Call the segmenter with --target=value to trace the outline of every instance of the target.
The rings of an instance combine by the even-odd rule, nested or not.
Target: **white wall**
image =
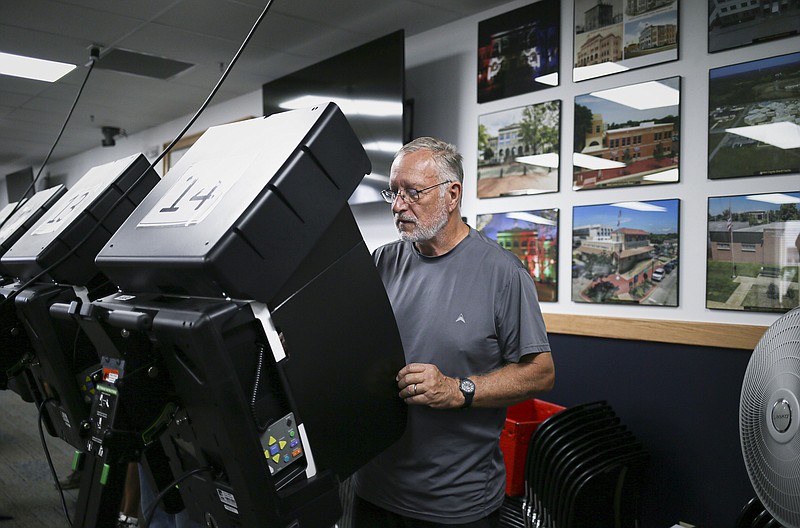
[[[649,319],[661,319],[766,325],[772,323],[779,315],[705,310],[706,197],[772,191],[800,191],[800,178],[794,175],[710,181],[706,178],[707,142],[708,69],[798,51],[798,37],[712,54],[707,53],[707,2],[681,0],[679,60],[584,82],[572,83],[572,2],[562,0],[561,81],[558,87],[482,104],[476,103],[477,22],[531,3],[527,0],[515,2],[406,39],[407,96],[415,99],[414,135],[433,135],[457,144],[464,156],[466,177],[463,212],[472,226],[477,214],[558,207],[560,211],[560,266],[559,303],[542,303],[544,312],[602,315]],[[570,301],[570,246],[572,209],[574,205],[602,204],[623,200],[647,200],[680,198],[681,254],[679,308],[582,304]],[[574,97],[596,90],[681,75],[681,179],[680,183],[630,188],[572,192],[571,160]],[[477,130],[480,115],[555,99],[562,100],[561,167],[560,192],[535,196],[483,199],[476,198]],[[163,143],[171,140],[189,117],[119,140],[115,149],[97,148],[47,168],[52,175],[65,175],[71,184],[92,167],[139,151],[154,159]],[[369,249],[396,238],[388,205],[370,203],[353,209]],[[261,91],[209,108],[189,133],[200,131],[213,125],[261,114]]]
[[[573,2],[562,1],[560,86],[483,104],[477,104],[477,28],[480,21],[531,3],[527,1],[515,1],[504,6],[407,39],[407,92],[416,102],[414,135],[433,135],[455,143],[463,154],[465,163],[465,192],[463,212],[473,226],[477,214],[548,208],[558,208],[560,212],[559,302],[541,304],[544,312],[763,325],[771,324],[779,316],[774,314],[707,310],[705,306],[705,273],[707,196],[800,190],[800,179],[797,175],[711,180],[707,180],[708,70],[712,68],[798,51],[799,37],[711,54],[707,52],[707,2],[680,0],[680,60],[577,83],[572,82],[573,30]],[[574,205],[604,204],[624,200],[680,199],[681,254],[679,308],[575,303],[571,301],[570,280],[572,209]],[[572,191],[572,169],[574,98],[592,91],[681,75],[681,142],[679,183],[615,189]],[[490,113],[556,99],[562,100],[560,192],[533,196],[484,199],[476,198],[477,132],[479,116]]]
[[[187,123],[192,116],[190,115],[128,137],[117,138],[115,147],[98,147],[50,165],[45,169],[45,175],[61,179],[70,187],[76,182],[92,167],[120,159],[133,154],[142,153],[152,162],[163,150],[165,144],[171,142]],[[184,137],[203,131],[212,126],[226,123],[248,117],[255,117],[263,114],[261,92],[257,91],[216,105],[209,106],[188,131]],[[162,162],[156,168],[161,175]],[[204,101],[197,101],[198,107]]]

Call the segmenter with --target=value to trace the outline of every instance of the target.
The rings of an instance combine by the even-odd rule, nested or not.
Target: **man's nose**
[[[395,197],[394,201],[392,203],[392,209],[393,213],[397,213],[408,209],[408,205],[399,192]]]

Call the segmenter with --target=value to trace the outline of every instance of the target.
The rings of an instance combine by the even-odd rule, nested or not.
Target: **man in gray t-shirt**
[[[460,213],[463,173],[461,157],[450,144],[431,138],[419,138],[400,149],[391,168],[390,189],[383,192],[392,209],[401,240],[377,249],[374,256],[397,320],[408,364],[396,376],[400,396],[410,406],[406,432],[399,441],[358,471],[355,477],[356,500],[353,517],[356,528],[380,526],[425,527],[444,525],[477,528],[497,526],[506,481],[499,441],[507,406],[552,389],[554,369],[547,337],[532,279],[516,257],[462,222]]]

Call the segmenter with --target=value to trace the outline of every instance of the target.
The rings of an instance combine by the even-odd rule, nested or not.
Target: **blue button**
[[[271,446],[270,445],[269,450],[270,454],[273,455],[277,454],[279,451],[279,446],[276,444]]]
[[[284,458],[284,462],[289,462],[290,458],[289,455],[285,455]]]
[[[299,440],[297,439],[295,439],[290,442],[290,447],[292,448],[296,447],[299,443]]]

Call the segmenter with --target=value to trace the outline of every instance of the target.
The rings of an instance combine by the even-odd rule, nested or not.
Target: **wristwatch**
[[[468,378],[459,378],[459,388],[464,396],[465,400],[461,408],[468,408],[471,404],[474,396],[475,390],[475,383]]]

